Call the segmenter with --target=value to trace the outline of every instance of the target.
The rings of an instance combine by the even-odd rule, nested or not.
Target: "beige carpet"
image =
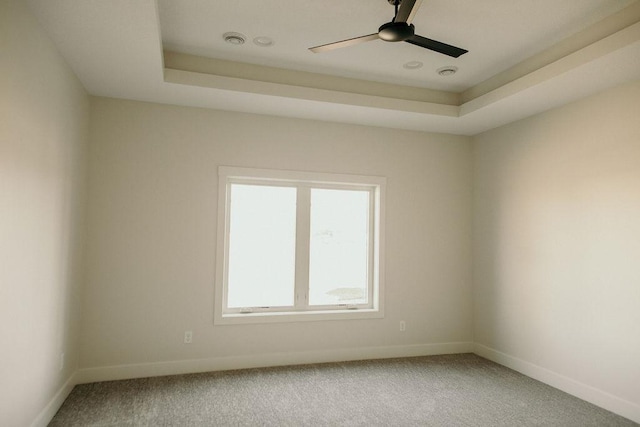
[[[77,385],[52,421],[50,426],[581,426],[636,426],[633,422],[475,355],[463,354],[438,356],[310,365],[205,373]]]

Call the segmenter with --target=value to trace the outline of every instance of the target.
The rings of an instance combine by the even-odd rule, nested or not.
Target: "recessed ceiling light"
[[[260,36],[253,39],[254,44],[261,47],[268,47],[273,46],[274,42],[271,38],[264,36]]]
[[[231,44],[238,45],[244,44],[246,40],[246,36],[240,33],[234,32],[227,32],[223,34],[223,38],[226,42]]]
[[[423,63],[419,61],[412,61],[405,63],[402,67],[409,70],[413,70],[421,68],[423,65]]]
[[[454,66],[444,66],[446,67],[442,67],[435,71],[441,76],[449,76],[453,75],[457,72],[458,68]]]

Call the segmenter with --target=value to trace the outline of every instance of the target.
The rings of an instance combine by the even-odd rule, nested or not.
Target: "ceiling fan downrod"
[[[394,42],[406,41],[415,35],[415,28],[413,25],[406,22],[396,22],[397,17],[401,0],[388,0],[388,2],[394,6],[395,12],[394,16],[391,22],[386,23],[379,27],[378,33],[379,38],[385,41]]]

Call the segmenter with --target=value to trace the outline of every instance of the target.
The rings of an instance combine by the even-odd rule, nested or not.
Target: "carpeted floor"
[[[218,372],[95,383],[76,386],[52,421],[51,426],[417,426],[635,426],[635,423],[473,354],[437,356],[336,363]]]

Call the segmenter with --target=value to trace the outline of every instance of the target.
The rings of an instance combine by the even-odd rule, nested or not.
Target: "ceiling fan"
[[[395,15],[392,21],[381,25],[376,33],[309,48],[313,53],[319,53],[350,46],[369,41],[380,39],[391,42],[405,41],[411,44],[421,47],[446,55],[456,58],[469,51],[464,49],[420,36],[415,34],[415,27],[411,22],[422,0],[389,0],[387,1],[395,7]]]

